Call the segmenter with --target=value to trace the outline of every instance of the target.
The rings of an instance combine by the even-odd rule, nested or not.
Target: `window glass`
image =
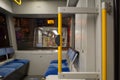
[[[9,47],[10,46],[9,41],[8,32],[6,20],[6,16],[4,14],[0,13],[0,48],[7,47]]]
[[[57,18],[14,18],[15,20],[15,30],[16,34],[17,46],[18,50],[24,50],[39,49],[57,49],[57,46],[55,42],[55,39],[58,34],[56,33],[58,33],[57,30],[58,29],[57,24]],[[69,30],[68,32],[69,28],[69,25],[65,23],[65,25],[63,22],[63,27],[62,31],[64,32],[62,32],[63,40],[62,38],[63,42],[63,48],[64,48],[68,47],[69,43],[68,38],[70,37],[68,36]],[[67,23],[67,19],[65,19],[66,21]]]

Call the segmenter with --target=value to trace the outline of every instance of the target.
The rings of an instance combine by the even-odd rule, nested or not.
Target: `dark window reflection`
[[[38,19],[34,18],[14,18],[15,20],[15,30],[16,34],[17,46],[18,50],[25,50],[38,49],[42,49],[40,48],[44,49],[48,48],[50,49],[54,48],[57,49],[57,44],[56,46],[55,40],[57,33],[57,18],[36,18]],[[63,40],[63,47],[68,47],[69,42],[68,41],[69,36],[68,35],[69,25],[67,24],[63,24],[63,34],[62,32]]]
[[[4,14],[0,13],[0,49],[2,47],[6,47],[10,46],[9,41],[8,32],[6,20],[6,16]]]

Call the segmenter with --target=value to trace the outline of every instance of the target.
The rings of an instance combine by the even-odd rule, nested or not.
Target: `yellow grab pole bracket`
[[[20,0],[14,0],[14,1],[16,4],[21,5],[22,3],[22,1]]]
[[[62,71],[62,67],[61,69],[62,65],[62,61],[61,63],[62,57],[62,14],[60,13],[58,13],[58,35],[60,35],[60,46],[58,46],[58,73],[61,73]]]
[[[105,2],[103,2],[102,5],[102,80],[107,80],[107,13],[105,5]]]

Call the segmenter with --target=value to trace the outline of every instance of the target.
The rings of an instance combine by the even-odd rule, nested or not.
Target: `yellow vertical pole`
[[[62,64],[61,59],[62,61],[62,14],[60,13],[58,13],[58,35],[60,35],[60,46],[58,46],[58,73],[61,73],[62,71],[62,67],[61,69]]]
[[[102,80],[107,80],[107,18],[106,20],[107,16],[106,12],[107,14],[105,6],[105,2],[103,2],[102,5]]]

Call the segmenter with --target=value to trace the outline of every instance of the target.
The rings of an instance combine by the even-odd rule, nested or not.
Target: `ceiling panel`
[[[79,0],[68,0],[68,6],[75,7],[77,4]]]

